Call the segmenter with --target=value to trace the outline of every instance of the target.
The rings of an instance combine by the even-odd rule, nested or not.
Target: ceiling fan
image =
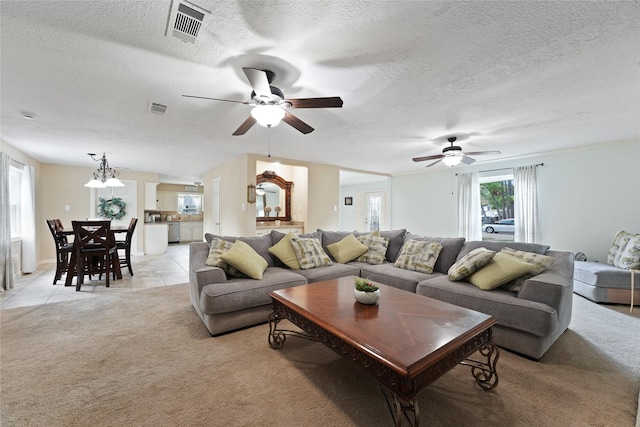
[[[313,128],[289,112],[288,108],[341,108],[343,104],[341,97],[329,97],[286,99],[283,91],[276,87],[270,85],[276,74],[269,70],[264,70],[253,68],[243,67],[244,72],[253,89],[251,93],[251,101],[242,101],[187,95],[181,95],[186,97],[245,104],[254,106],[249,117],[245,120],[233,134],[234,136],[243,135],[257,122],[263,126],[268,127],[276,126],[281,120],[293,127],[305,135],[312,132]]]
[[[501,151],[487,151],[463,152],[461,147],[453,145],[458,138],[455,136],[451,136],[446,139],[451,145],[442,149],[442,154],[420,157],[416,157],[412,159],[415,162],[420,162],[430,160],[437,160],[429,164],[425,167],[430,167],[441,161],[447,165],[452,167],[457,165],[461,162],[468,165],[473,163],[477,160],[467,156],[471,155],[501,154]]]

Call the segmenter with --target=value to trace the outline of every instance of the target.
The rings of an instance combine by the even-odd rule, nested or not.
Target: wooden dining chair
[[[77,277],[76,282],[76,291],[80,291],[82,285],[86,274],[105,274],[106,287],[110,286],[110,275],[113,257],[117,263],[117,255],[115,243],[110,227],[110,221],[99,220],[101,221],[72,221],[75,239],[74,244]]]
[[[73,244],[68,242],[67,237],[61,233],[62,229],[57,224],[61,224],[60,220],[52,219],[50,220],[45,220],[54,240],[56,251],[56,270],[53,282],[53,286],[60,280],[63,273],[67,274],[69,266],[69,259],[73,249]]]
[[[132,270],[131,259],[131,246],[133,234],[135,230],[137,224],[138,218],[132,218],[129,224],[126,235],[125,240],[116,240],[116,246],[117,250],[124,250],[124,257],[119,257],[120,267],[128,266],[127,267],[132,277],[134,275]]]

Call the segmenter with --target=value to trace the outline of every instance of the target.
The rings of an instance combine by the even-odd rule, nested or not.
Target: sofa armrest
[[[203,287],[209,284],[216,283],[223,283],[227,281],[226,273],[220,268],[206,265],[206,260],[209,253],[209,246],[207,242],[194,242],[190,244],[189,263],[189,271],[190,293],[192,304],[196,307]]]
[[[556,261],[549,268],[542,273],[527,280],[523,284],[517,296],[519,298],[542,303],[554,308],[559,312],[563,310],[569,300],[570,307],[573,289],[573,263],[574,261],[572,252],[558,251],[549,251],[547,255],[554,257]]]

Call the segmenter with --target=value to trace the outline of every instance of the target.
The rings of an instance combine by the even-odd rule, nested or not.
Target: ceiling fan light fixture
[[[252,109],[251,114],[254,119],[261,125],[265,127],[270,127],[278,125],[285,115],[285,111],[281,108],[275,105],[259,105]]]
[[[259,185],[256,189],[256,195],[261,196],[265,194],[267,192]]]
[[[462,158],[461,156],[453,155],[446,155],[446,156],[442,158],[442,162],[446,165],[450,167],[453,167],[457,165],[461,162]]]

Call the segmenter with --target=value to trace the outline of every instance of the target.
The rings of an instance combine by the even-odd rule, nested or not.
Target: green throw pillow
[[[233,245],[233,243],[222,239],[216,238],[212,238],[210,244],[210,249],[208,257],[204,264],[211,266],[223,268],[227,265],[224,261],[220,259],[220,256],[228,251]]]
[[[502,252],[498,252],[487,265],[470,275],[468,279],[472,284],[483,290],[490,290],[496,288],[521,276],[535,270],[537,267],[534,265]]]
[[[332,265],[333,263],[327,254],[325,253],[319,240],[315,238],[303,238],[297,237],[291,239],[291,242],[301,268],[303,270]]]
[[[429,274],[433,273],[433,268],[442,249],[442,244],[435,242],[420,241],[411,239],[404,244],[400,253],[394,264],[395,267]]]
[[[290,232],[276,244],[269,248],[268,251],[279,259],[283,263],[288,267],[292,269],[300,269],[300,265],[296,255],[296,253],[291,242],[291,239],[297,237],[294,232]]]
[[[384,263],[388,246],[389,240],[379,236],[379,231],[377,237],[374,232],[363,236],[359,236],[358,240],[369,249],[369,250],[356,259],[356,261],[363,262],[370,264],[377,265]]]
[[[221,259],[237,269],[244,274],[253,279],[262,279],[264,272],[268,266],[267,261],[245,242],[237,240],[229,250],[220,256]]]
[[[448,271],[448,277],[450,281],[455,281],[463,279],[483,267],[492,260],[496,253],[483,247],[475,249],[465,255],[458,261],[451,266]]]
[[[350,234],[338,242],[328,245],[327,248],[330,253],[338,263],[346,263],[355,259],[362,255],[368,251],[368,247],[361,243],[353,234]]]
[[[607,259],[607,263],[610,265],[617,266],[624,251],[629,241],[633,235],[630,233],[620,230],[614,237],[614,239],[608,253]]]

